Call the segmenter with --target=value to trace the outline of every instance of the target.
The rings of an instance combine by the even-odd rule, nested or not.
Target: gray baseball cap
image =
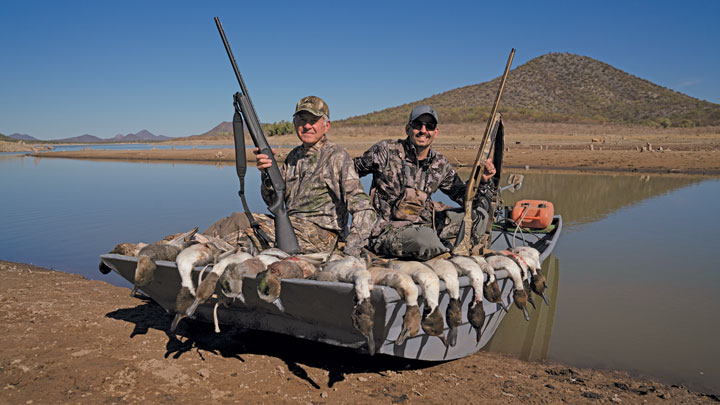
[[[427,105],[419,105],[414,108],[411,112],[408,122],[409,123],[415,120],[419,117],[424,114],[428,114],[432,115],[437,123],[439,121],[438,116],[434,109]]]

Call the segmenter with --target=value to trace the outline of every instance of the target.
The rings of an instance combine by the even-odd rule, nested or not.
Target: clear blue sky
[[[399,105],[462,86],[483,82],[500,75],[511,47],[518,48],[513,68],[547,52],[568,52],[588,56],[655,83],[706,101],[720,103],[720,1],[571,1],[563,2],[397,1],[329,2],[155,1],[4,1],[0,5],[0,134],[25,133],[41,139],[58,139],[87,133],[105,138],[146,129],[157,135],[184,136],[202,133],[232,118],[232,95],[238,87],[213,21],[215,15],[221,19],[261,121],[272,122],[290,118],[298,98],[312,94],[325,98],[331,108],[331,119],[339,119]]]

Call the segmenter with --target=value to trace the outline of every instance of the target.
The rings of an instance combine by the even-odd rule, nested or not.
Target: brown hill
[[[604,123],[641,124],[653,126],[689,126],[720,125],[720,105],[696,99],[629,74],[590,57],[564,53],[550,53],[536,58],[513,70],[509,74],[499,111],[506,117],[518,121],[589,123]],[[490,81],[455,89],[407,104],[335,122],[340,125],[396,125],[405,121],[411,108],[420,104],[429,104],[434,106],[443,122],[481,122],[486,120],[496,93],[500,76]]]
[[[181,139],[186,140],[227,140],[232,141],[233,131],[232,126],[232,122],[227,121],[223,121],[215,127],[208,131],[202,134],[194,135]]]

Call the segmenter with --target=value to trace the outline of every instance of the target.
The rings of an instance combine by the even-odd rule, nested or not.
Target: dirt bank
[[[0,403],[79,403],[162,402],[197,403],[201,401],[251,403],[420,403],[439,403],[451,400],[458,403],[646,403],[711,403],[719,398],[692,392],[681,386],[672,386],[630,377],[626,373],[573,368],[557,364],[528,363],[501,355],[484,352],[448,363],[418,363],[382,356],[371,357],[348,350],[274,334],[227,328],[220,334],[214,334],[210,325],[198,323],[182,323],[177,336],[167,331],[172,318],[162,308],[148,300],[129,296],[129,289],[29,265],[0,261],[0,322],[3,326],[3,344],[0,350]]]
[[[35,144],[26,144],[23,142],[14,142],[0,141],[0,152],[34,152],[50,150],[53,148],[49,145]]]
[[[720,175],[720,128],[654,129],[644,127],[558,124],[523,124],[507,123],[505,163],[507,168],[549,169],[662,173],[683,173]],[[234,163],[234,150],[228,146],[210,149],[156,149],[140,151],[122,150],[87,150],[64,152],[36,153],[32,156],[101,159],[119,159],[133,161],[159,161],[163,160],[228,164]],[[477,144],[482,135],[482,126],[448,124],[442,127],[434,147],[446,156],[457,166],[466,166],[472,164],[477,154]],[[351,156],[358,156],[374,143],[383,139],[396,139],[403,136],[402,127],[341,127],[331,129],[330,139],[348,150]],[[294,135],[284,135],[270,138],[270,143],[278,146],[279,159],[299,142]],[[232,145],[232,138],[226,137],[209,140],[188,142],[180,140],[169,144],[218,145]]]

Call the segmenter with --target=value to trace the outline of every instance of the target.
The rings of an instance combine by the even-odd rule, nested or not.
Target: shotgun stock
[[[262,237],[262,231],[258,232],[261,228],[255,224],[244,197],[245,152],[242,119],[244,120],[254,144],[259,150],[259,154],[264,154],[270,157],[272,161],[272,165],[266,172],[271,182],[276,199],[268,206],[268,210],[274,215],[275,235],[275,246],[290,254],[298,253],[300,248],[285,206],[285,184],[278,166],[264,133],[250,98],[219,19],[215,16],[214,20],[224,45],[240,87],[241,91],[234,94],[235,115],[233,121],[233,127],[235,140],[236,160],[236,167],[241,184],[240,194],[247,216],[256,233]]]
[[[500,124],[500,115],[498,111],[499,104],[507,77],[511,66],[515,51],[513,47],[508,58],[504,72],[502,76],[498,90],[476,157],[470,176],[466,185],[466,193],[464,201],[464,205],[465,215],[458,234],[453,251],[454,254],[465,255],[472,253],[473,248],[471,239],[472,229],[472,211],[473,201],[477,193],[483,171],[485,167],[485,162],[489,157],[492,148],[490,147]],[[493,223],[493,208],[491,206],[488,221],[490,226]],[[485,238],[485,243],[489,249],[490,238]],[[488,229],[492,229],[489,225]]]

